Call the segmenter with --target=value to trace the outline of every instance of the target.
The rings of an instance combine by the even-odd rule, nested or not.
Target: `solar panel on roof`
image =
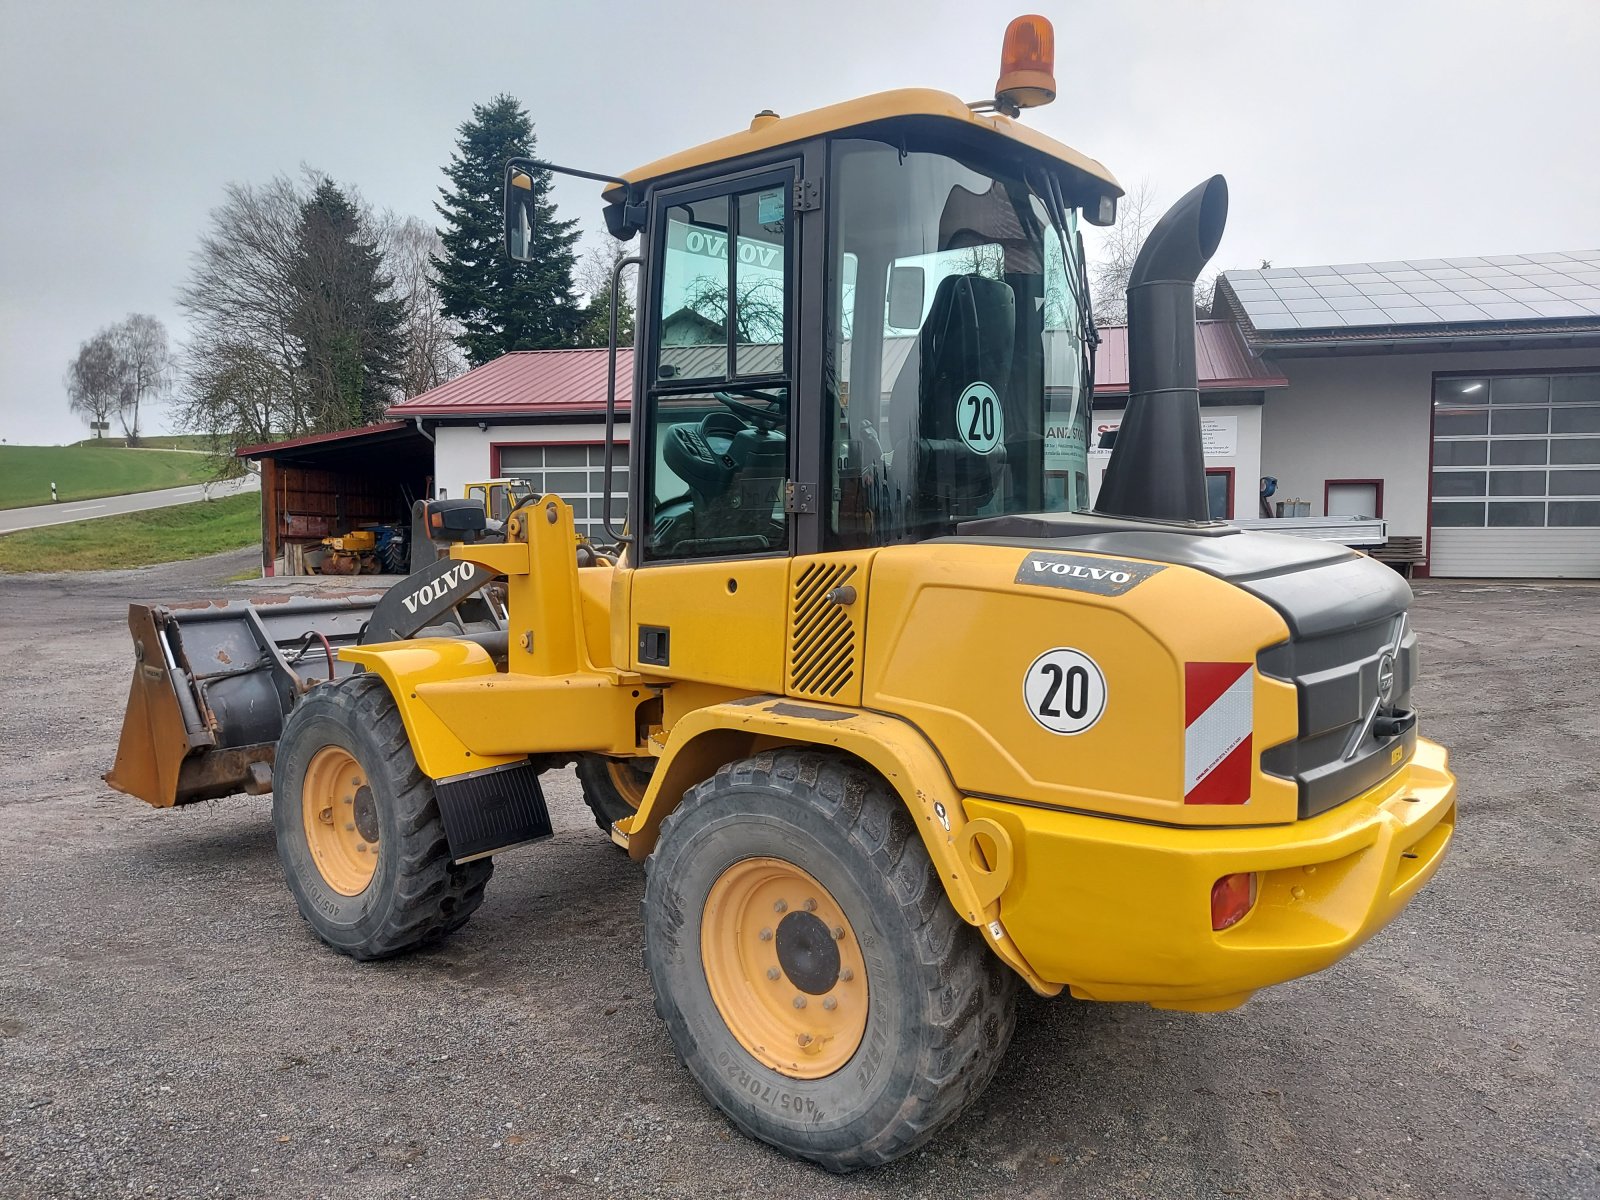
[[[1507,320],[1538,320],[1600,317],[1600,250],[1362,263],[1225,272],[1225,277],[1250,323],[1259,330],[1336,328]]]

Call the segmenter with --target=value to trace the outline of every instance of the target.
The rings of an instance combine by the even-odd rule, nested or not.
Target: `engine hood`
[[[1408,609],[1412,597],[1408,584],[1392,569],[1340,544],[1292,536],[1244,530],[1222,522],[1190,523],[1102,517],[1094,514],[1048,513],[999,517],[963,523],[955,536],[937,540],[949,543],[1013,546],[1048,553],[1080,553],[1192,568],[1233,584],[1263,600],[1281,615],[1296,638],[1321,636],[1363,626]]]

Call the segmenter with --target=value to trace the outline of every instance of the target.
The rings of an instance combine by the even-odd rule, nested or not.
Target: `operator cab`
[[[1011,120],[934,91],[891,92],[785,119],[762,113],[748,130],[611,180],[606,216],[613,235],[642,234],[632,412],[626,565],[853,550],[938,538],[975,518],[1089,508],[1088,448],[1094,336],[1077,221],[1111,224],[1120,189],[1101,165]],[[532,224],[523,177],[545,165],[515,159],[507,179],[507,236],[513,255]]]

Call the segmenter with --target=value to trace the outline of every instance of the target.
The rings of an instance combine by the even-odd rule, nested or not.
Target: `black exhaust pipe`
[[[1109,515],[1193,522],[1209,521],[1200,424],[1195,345],[1194,284],[1217,248],[1225,227],[1228,197],[1225,179],[1217,174],[1184,195],[1158,222],[1145,241],[1130,274],[1128,286],[1128,351],[1130,396],[1096,503],[1096,511]]]

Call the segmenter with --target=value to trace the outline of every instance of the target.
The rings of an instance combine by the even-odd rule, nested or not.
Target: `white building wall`
[[[1590,366],[1600,363],[1600,350],[1498,350],[1494,351],[1273,359],[1273,364],[1290,380],[1288,387],[1268,391],[1263,414],[1259,473],[1279,478],[1276,500],[1299,498],[1310,501],[1310,514],[1323,516],[1325,483],[1330,479],[1383,479],[1383,514],[1390,536],[1427,535],[1431,430],[1432,377],[1433,373]]]
[[[1244,519],[1259,516],[1258,483],[1261,472],[1262,407],[1258,405],[1204,406],[1201,410],[1202,422],[1225,418],[1235,426],[1234,453],[1230,455],[1206,454],[1205,465],[1209,468],[1231,468],[1234,473],[1234,517]],[[1089,470],[1091,498],[1097,496],[1111,453],[1091,449]],[[1103,428],[1119,424],[1124,410],[1107,408],[1094,413],[1095,434],[1091,444],[1098,441],[1098,434]]]
[[[441,426],[435,429],[435,488],[453,498],[463,497],[466,483],[492,478],[491,445],[496,444],[602,443],[604,439],[604,422],[577,424],[497,424],[491,421],[483,431],[475,425]],[[628,432],[626,421],[617,423],[617,439],[626,444]]]

